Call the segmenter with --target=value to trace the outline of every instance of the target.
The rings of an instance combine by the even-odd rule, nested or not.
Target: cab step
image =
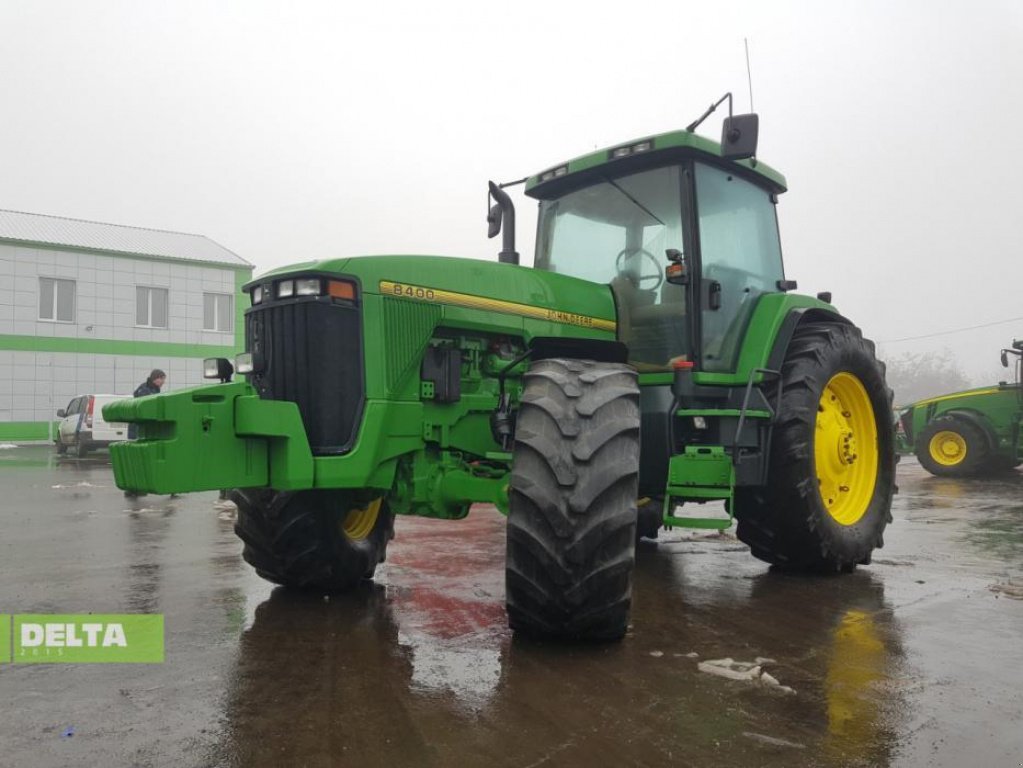
[[[734,497],[735,471],[731,456],[723,446],[699,446],[686,446],[684,451],[671,457],[669,461],[668,482],[665,493],[663,517],[665,526],[723,530],[732,526],[732,512]],[[717,500],[725,500],[728,518],[682,517],[671,514],[677,501],[691,501],[699,503]]]

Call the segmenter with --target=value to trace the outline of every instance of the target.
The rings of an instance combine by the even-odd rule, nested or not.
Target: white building
[[[253,265],[204,236],[0,210],[0,440],[47,440],[56,412],[77,395],[95,393],[131,394],[155,367],[167,372],[166,391],[202,383],[201,358],[215,356],[231,358],[245,346],[240,286],[251,278]]]

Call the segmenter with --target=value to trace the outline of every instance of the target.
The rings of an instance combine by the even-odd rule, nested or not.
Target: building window
[[[74,323],[75,319],[76,282],[72,280],[49,278],[39,278],[40,291],[39,296],[39,319],[58,322]]]
[[[162,328],[168,328],[168,290],[163,288],[136,286],[136,325],[145,327]]]
[[[204,302],[203,331],[233,332],[233,296],[226,294],[203,293]]]

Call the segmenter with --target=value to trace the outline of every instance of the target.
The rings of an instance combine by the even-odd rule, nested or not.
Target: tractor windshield
[[[642,370],[668,369],[672,359],[689,354],[685,320],[685,289],[665,282],[666,249],[683,250],[683,235],[680,167],[670,166],[605,180],[555,199],[541,202],[535,268],[556,272],[611,286],[618,306],[618,336],[629,348],[631,362]]]

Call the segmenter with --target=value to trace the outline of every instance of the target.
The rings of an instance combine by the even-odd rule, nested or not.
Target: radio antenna
[[[754,112],[753,104],[752,83],[750,62],[749,53],[748,39],[744,37],[745,54],[746,58],[750,104],[750,113]]]

